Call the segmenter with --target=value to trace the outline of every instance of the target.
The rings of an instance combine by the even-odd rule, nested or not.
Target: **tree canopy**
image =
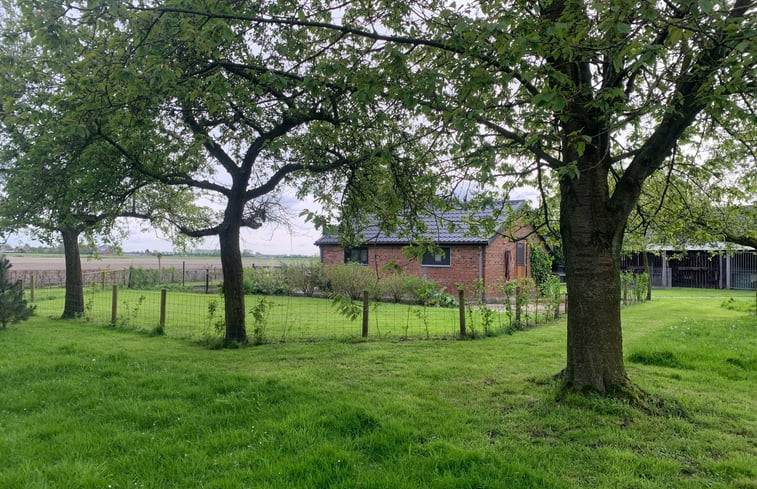
[[[639,206],[643,188],[664,174],[683,173],[701,183],[716,173],[729,172],[737,162],[754,167],[755,5],[751,0],[689,0],[652,2],[579,0],[445,2],[433,0],[328,2],[208,2],[204,0],[67,4],[51,1],[18,3],[41,46],[76,46],[82,54],[70,68],[78,115],[145,173],[168,184],[189,186],[223,196],[224,214],[206,228],[183,231],[199,235],[216,233],[228,243],[224,267],[227,302],[238,289],[235,268],[239,225],[255,225],[267,216],[264,198],[284,182],[314,194],[327,207],[348,211],[380,197],[391,215],[415,202],[454,190],[460,179],[474,182],[481,191],[474,200],[490,204],[515,184],[530,183],[559,199],[559,231],[566,262],[569,302],[567,362],[563,377],[566,390],[636,393],[623,364],[620,306],[619,261],[628,219]],[[245,328],[238,320],[243,297],[227,303],[227,337],[241,339]],[[99,122],[104,110],[125,132]],[[135,142],[151,141],[149,154]]]

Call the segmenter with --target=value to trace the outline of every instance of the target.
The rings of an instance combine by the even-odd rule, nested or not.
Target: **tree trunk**
[[[232,224],[225,227],[219,234],[219,239],[223,276],[223,291],[225,303],[225,313],[226,329],[225,340],[246,343],[247,339],[245,320],[245,306],[243,276],[243,268],[239,244],[240,230],[239,224]]]
[[[567,364],[564,374],[564,389],[579,392],[594,391],[605,395],[624,389],[630,385],[623,363],[620,306],[620,254],[622,242],[623,226],[608,207],[607,172],[599,165],[587,166],[578,178],[565,177],[561,181],[561,232],[565,257],[569,309],[568,314]]]
[[[652,280],[650,268],[649,263],[648,254],[645,250],[642,255],[643,259],[643,263],[644,271],[647,275],[647,282],[646,301],[651,301],[652,297]]]
[[[78,240],[79,232],[69,227],[66,227],[60,230],[63,239],[65,262],[65,297],[64,310],[62,316],[63,319],[68,319],[80,317],[84,314],[84,304],[83,281],[80,254]]]

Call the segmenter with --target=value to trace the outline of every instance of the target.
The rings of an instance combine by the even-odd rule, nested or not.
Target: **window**
[[[368,247],[356,247],[352,248],[345,248],[344,263],[357,263],[365,265],[369,264],[368,263]]]
[[[526,246],[524,242],[517,242],[516,245],[516,266],[526,266]]]
[[[422,258],[422,266],[428,266],[449,267],[451,264],[450,256],[451,258],[451,251],[450,247],[442,247],[432,253],[425,253]]]

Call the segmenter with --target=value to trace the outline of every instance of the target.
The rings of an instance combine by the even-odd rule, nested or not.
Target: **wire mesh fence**
[[[365,326],[365,337],[376,339],[395,339],[450,338],[460,336],[463,321],[466,336],[496,335],[553,319],[555,314],[548,304],[534,302],[524,307],[520,315],[503,304],[465,303],[460,307],[440,307],[372,301],[365,303],[361,301],[338,302],[328,298],[292,296],[247,295],[246,300],[246,321],[248,333],[265,342],[308,341],[323,339],[346,339],[362,337]],[[222,337],[225,329],[223,296],[219,293],[204,293],[204,288],[131,289],[123,285],[91,281],[84,289],[84,318],[94,324],[120,327],[149,332],[159,332],[176,338],[205,339]],[[65,287],[44,287],[35,289],[34,302],[38,316],[59,317],[64,309]],[[564,303],[559,311],[565,312]]]

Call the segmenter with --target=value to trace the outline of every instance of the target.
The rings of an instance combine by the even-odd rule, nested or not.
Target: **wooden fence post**
[[[165,326],[166,312],[166,307],[167,289],[161,289],[160,312],[160,321],[159,323],[162,330]]]
[[[101,289],[104,290],[106,281],[106,273],[107,272],[103,271],[101,273]]]
[[[466,336],[466,328],[465,305],[465,292],[462,288],[458,290],[459,304],[459,319],[460,337],[463,338]]]
[[[111,323],[115,326],[117,318],[118,311],[117,313],[118,295],[118,285],[114,284],[112,287],[112,304],[111,319]]]
[[[33,273],[30,277],[30,302],[34,303],[35,299],[35,276]]]
[[[206,269],[205,288],[205,294],[208,294],[209,292],[209,269]]]
[[[363,292],[363,304],[362,327],[362,337],[367,339],[368,335],[369,313],[370,300],[369,296],[369,292],[367,290]]]
[[[185,261],[182,261],[182,281],[181,283],[183,288],[185,285],[185,277],[186,265]]]

